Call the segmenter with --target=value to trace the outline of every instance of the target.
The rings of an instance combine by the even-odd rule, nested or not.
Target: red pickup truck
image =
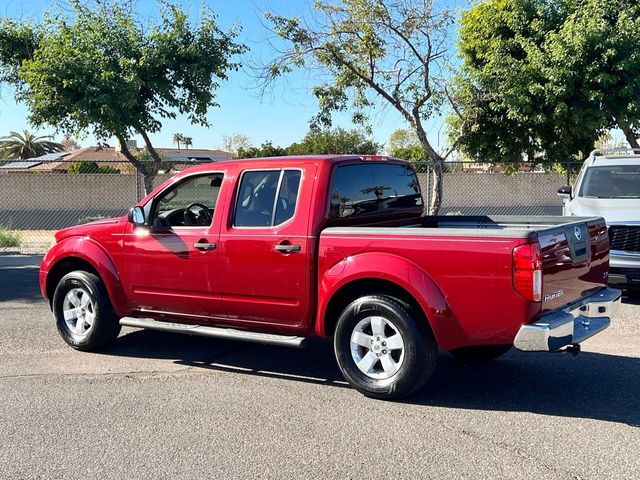
[[[64,229],[56,234],[56,243],[43,259],[40,272],[41,293],[49,300],[61,335],[70,346],[80,350],[95,350],[116,339],[122,325],[134,327],[300,347],[307,336],[333,337],[337,363],[348,382],[365,395],[380,398],[397,398],[422,387],[433,371],[439,348],[467,362],[491,360],[515,347],[527,351],[579,350],[579,343],[606,328],[621,291],[606,288],[609,258],[607,230],[603,218],[425,216],[418,178],[408,163],[391,157],[315,156],[230,161],[193,167],[166,181],[123,217]]]

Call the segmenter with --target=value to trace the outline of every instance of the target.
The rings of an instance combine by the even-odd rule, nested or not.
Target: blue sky
[[[208,128],[192,125],[184,118],[164,121],[162,131],[150,137],[156,147],[171,147],[171,136],[177,131],[193,138],[193,148],[222,148],[224,136],[242,132],[249,136],[256,146],[268,139],[275,144],[285,146],[302,138],[308,130],[308,121],[316,111],[316,104],[310,90],[316,82],[313,77],[303,72],[296,72],[279,83],[273,91],[265,97],[261,97],[253,79],[247,71],[240,71],[232,74],[229,81],[222,84],[217,93],[217,100],[221,107],[211,109],[208,118],[212,126]],[[236,23],[243,25],[239,40],[251,49],[243,61],[250,62],[268,59],[274,54],[266,41],[269,36],[262,23],[262,11],[268,10],[287,15],[299,15],[303,13],[306,0],[217,0],[189,1],[177,0],[196,16],[201,4],[209,4],[218,14],[218,23],[225,29]],[[12,91],[3,85],[0,91],[0,136],[12,130],[33,129],[27,123],[27,112],[23,105],[16,105]],[[4,0],[0,5],[0,15],[4,17],[40,19],[44,11],[52,4],[51,0]],[[372,114],[373,138],[384,144],[393,130],[404,127],[402,119],[390,108],[382,108]],[[142,16],[153,15],[157,5],[155,0],[136,0],[136,8]],[[429,134],[436,145],[443,135],[438,133],[442,122],[436,121],[430,125]],[[334,125],[352,128],[349,115],[335,116]],[[91,135],[78,141],[84,146],[95,144],[95,139]],[[43,134],[54,134],[55,128],[39,130]],[[457,0],[451,3],[459,4],[464,2]]]

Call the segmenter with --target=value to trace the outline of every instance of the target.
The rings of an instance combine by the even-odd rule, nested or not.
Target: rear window
[[[332,183],[331,206],[330,214],[332,218],[346,218],[396,212],[405,210],[412,211],[423,208],[419,182],[413,170],[408,165],[392,164],[355,164],[339,166],[335,169]]]

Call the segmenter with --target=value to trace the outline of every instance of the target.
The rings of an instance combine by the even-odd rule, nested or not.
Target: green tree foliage
[[[162,161],[149,139],[149,134],[160,131],[163,119],[172,119],[184,114],[194,124],[208,125],[206,114],[210,107],[217,106],[215,92],[221,81],[226,80],[229,71],[239,67],[231,58],[245,51],[245,47],[235,42],[236,29],[224,32],[217,26],[215,13],[205,8],[197,24],[190,22],[188,14],[178,5],[161,1],[158,20],[144,23],[136,18],[133,0],[96,0],[88,4],[79,0],[68,0],[69,8],[50,11],[39,24],[4,19],[0,24],[0,80],[15,87],[17,100],[25,103],[30,112],[29,120],[36,125],[54,125],[68,135],[82,135],[88,132],[103,140],[115,136],[123,146],[122,152],[145,178],[145,189],[149,190]],[[143,165],[126,146],[126,139],[139,134],[143,139],[152,161]]]
[[[266,141],[259,147],[240,148],[235,155],[239,158],[253,158],[292,155],[318,155],[351,154],[373,155],[380,151],[381,146],[369,138],[362,132],[356,129],[348,130],[341,128],[317,130],[312,128],[300,142],[296,142],[286,147],[274,146],[271,141]]]
[[[238,158],[257,158],[268,157],[283,156],[287,155],[287,151],[285,148],[273,145],[271,141],[265,141],[258,147],[248,146],[247,148],[241,147],[238,149],[235,155]]]
[[[9,135],[0,138],[0,158],[5,160],[10,159],[25,159],[32,158],[44,155],[48,153],[59,152],[65,149],[64,145],[53,141],[51,136],[38,136],[26,130],[21,133],[11,131]]]
[[[79,161],[71,164],[67,170],[68,173],[77,174],[110,174],[119,173],[119,171],[112,167],[104,165],[100,165],[94,161]]]
[[[318,155],[329,154],[354,154],[373,155],[377,153],[381,150],[381,146],[366,136],[362,131],[355,129],[348,130],[341,128],[330,129],[311,129],[300,142],[294,143],[287,148],[287,154],[292,155],[310,155],[314,154]]]
[[[260,71],[265,85],[297,68],[306,68],[325,79],[312,90],[318,101],[319,112],[313,121],[315,126],[330,126],[332,112],[352,110],[354,123],[368,125],[367,111],[382,104],[392,107],[402,116],[408,128],[414,132],[434,165],[433,172],[431,213],[438,212],[442,198],[442,163],[455,147],[455,140],[447,152],[441,153],[434,148],[427,137],[425,122],[440,114],[452,99],[446,87],[449,68],[448,58],[453,16],[448,10],[435,8],[432,0],[345,0],[335,1],[315,0],[308,20],[267,14],[273,30],[285,43],[286,49]]]
[[[609,129],[618,127],[623,130],[628,142],[636,148],[640,127],[640,4],[635,0],[486,0],[477,4],[463,15],[460,30],[460,49],[463,60],[463,73],[457,80],[456,94],[461,115],[449,118],[454,138],[462,131],[461,150],[470,156],[481,161],[501,161],[519,162],[525,159],[545,162],[564,161],[586,155],[600,136]]]

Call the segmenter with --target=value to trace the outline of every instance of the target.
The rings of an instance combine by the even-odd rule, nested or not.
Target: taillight
[[[517,246],[513,251],[513,282],[515,290],[528,300],[535,302],[541,301],[542,287],[542,265],[540,245],[536,242]]]

